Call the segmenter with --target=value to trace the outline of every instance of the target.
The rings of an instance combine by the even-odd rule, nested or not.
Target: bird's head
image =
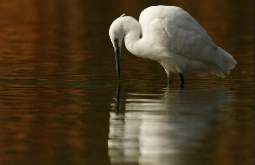
[[[123,37],[124,39],[125,33],[124,29],[123,25],[124,27],[124,22],[123,17],[124,19],[124,14],[122,15],[118,18],[113,21],[110,27],[109,32],[110,39],[113,45],[115,51],[117,48],[118,45],[120,49],[121,48]]]
[[[113,45],[115,54],[116,67],[118,79],[120,79],[120,72],[119,57],[121,53],[121,48],[123,39],[125,35],[125,33],[123,25],[123,19],[124,14],[120,16],[120,17],[113,21],[113,22],[110,27],[109,32],[110,39]]]

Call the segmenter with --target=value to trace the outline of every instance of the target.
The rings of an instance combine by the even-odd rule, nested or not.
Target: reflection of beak
[[[118,83],[117,90],[115,98],[115,113],[118,114],[119,114],[120,108],[120,86]]]
[[[115,56],[116,67],[117,75],[118,79],[120,79],[120,68],[119,59],[120,53],[120,49],[118,45],[118,43],[116,43]]]

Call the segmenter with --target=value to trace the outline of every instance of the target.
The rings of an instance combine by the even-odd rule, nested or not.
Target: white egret
[[[216,45],[209,36],[206,31],[194,18],[181,8],[174,6],[152,6],[143,10],[139,18],[139,22],[132,17],[123,15],[113,21],[108,32],[115,51],[116,68],[118,79],[120,78],[119,56],[121,52],[122,40],[124,40],[126,48],[133,54],[140,57],[158,61],[162,65],[166,72],[168,77],[168,83],[172,84],[171,76],[171,72],[178,73],[180,74],[181,84],[184,84],[184,80],[183,73],[189,73],[201,76],[210,73],[218,76],[224,78],[225,74],[229,74],[231,69],[233,69],[237,63],[233,58],[232,55]]]

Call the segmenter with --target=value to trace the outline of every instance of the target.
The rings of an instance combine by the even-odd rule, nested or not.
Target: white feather
[[[208,73],[214,74],[220,77],[225,77],[224,74],[229,74],[231,69],[233,69],[237,63],[232,56],[214,43],[205,30],[195,19],[182,9],[174,6],[152,6],[142,11],[139,18],[139,24],[134,18],[125,16],[117,19],[111,25],[109,33],[111,39],[119,37],[121,41],[125,35],[125,44],[128,50],[136,56],[150,59],[158,61],[165,69],[168,75],[172,72],[187,73],[191,73],[199,75],[204,75]],[[124,35],[118,37],[119,31],[123,31]],[[138,37],[142,35],[142,38]]]

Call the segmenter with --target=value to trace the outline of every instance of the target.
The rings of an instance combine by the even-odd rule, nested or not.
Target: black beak
[[[118,79],[120,79],[120,66],[119,59],[120,53],[120,49],[118,45],[119,44],[116,44],[115,55],[116,68],[117,74]]]

